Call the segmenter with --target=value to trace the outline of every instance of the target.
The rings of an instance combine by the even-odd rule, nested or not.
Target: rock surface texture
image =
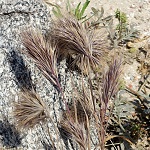
[[[48,101],[48,105],[51,106],[52,111],[54,109],[53,105],[57,104],[55,98],[56,92],[49,82],[43,77],[39,71],[35,66],[27,57],[22,56],[19,50],[22,49],[20,34],[22,30],[24,30],[29,27],[35,27],[40,29],[44,32],[46,32],[50,26],[50,13],[42,1],[30,0],[25,0],[21,1],[15,0],[6,1],[1,0],[0,3],[0,112],[1,110],[0,117],[0,138],[1,136],[0,148],[5,147],[11,148],[16,147],[23,149],[43,149],[46,142],[41,140],[39,135],[46,133],[46,131],[40,131],[37,129],[30,131],[25,131],[21,136],[12,124],[15,124],[13,117],[13,102],[18,100],[17,92],[18,93],[21,87],[25,87],[29,88],[34,84],[41,97],[46,101]],[[59,110],[59,105],[55,107]]]

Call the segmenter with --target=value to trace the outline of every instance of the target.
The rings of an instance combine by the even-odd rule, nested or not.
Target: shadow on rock
[[[10,124],[8,120],[6,118],[4,121],[0,120],[0,133],[1,139],[3,146],[5,146],[9,148],[14,148],[20,145],[21,143],[22,138],[21,138],[19,133],[16,129],[14,125]]]
[[[60,135],[65,145],[67,150],[70,150],[71,147],[72,150],[75,150],[74,146],[73,141],[69,138],[70,137],[70,134],[66,131],[63,128],[59,127],[58,129],[59,129]],[[69,146],[69,143],[70,143],[70,146]],[[70,146],[72,146],[70,147]]]
[[[41,141],[42,144],[45,150],[56,150],[56,148],[52,145],[51,144],[44,141]]]
[[[10,65],[11,70],[14,75],[15,75],[15,79],[16,83],[17,84],[19,88],[24,89],[24,88],[27,89],[31,90],[33,87],[35,90],[35,87],[32,82],[31,76],[31,72],[28,69],[24,62],[23,57],[18,54],[17,52],[13,51],[11,51],[11,52],[7,54],[7,59]]]

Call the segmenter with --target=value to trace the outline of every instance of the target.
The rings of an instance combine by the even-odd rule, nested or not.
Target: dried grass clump
[[[88,111],[89,110],[85,110],[84,106],[81,105],[80,102],[76,102],[75,101],[74,106],[71,107],[69,111],[65,111],[63,115],[62,122],[61,120],[60,125],[63,130],[66,134],[64,134],[68,136],[66,137],[69,138],[77,143],[80,148],[81,149],[85,150],[90,147],[90,143],[89,126],[89,119],[88,119],[90,115]]]
[[[97,90],[98,91],[93,90],[92,81],[93,80],[89,79],[89,86],[88,90],[83,84],[82,94],[81,92],[79,96],[78,94],[80,93],[76,93],[76,99],[74,99],[74,104],[71,108],[70,111],[66,111],[63,119],[61,123],[61,127],[66,131],[71,139],[75,140],[82,149],[91,149],[90,142],[91,144],[90,133],[90,129],[89,127],[90,123],[90,119],[94,120],[94,125],[99,143],[95,147],[99,148],[102,150],[104,150],[107,137],[106,137],[108,122],[110,118],[109,118],[112,112],[111,111],[111,106],[108,110],[109,102],[116,94],[118,90],[119,80],[119,79],[121,72],[121,67],[122,61],[119,59],[114,59],[109,66],[108,70],[107,71],[103,73],[103,78],[102,83],[97,83],[99,84]],[[99,100],[100,108],[97,107],[96,100]],[[97,94],[97,96],[95,96],[95,91]]]
[[[60,122],[60,125],[63,130],[62,130],[65,134],[66,137],[76,142],[80,149],[87,150],[85,149],[90,149],[90,143],[91,145],[90,138],[90,134],[89,129],[91,114],[92,113],[90,109],[89,110],[88,100],[84,101],[84,97],[80,95],[82,94],[76,91],[78,90],[74,89],[73,98],[73,104],[69,105],[67,110],[63,112],[62,118]]]
[[[101,58],[105,48],[106,48],[106,44],[104,42],[101,38],[100,34],[98,31],[86,29],[83,23],[79,22],[77,19],[72,16],[68,16],[59,18],[55,21],[54,20],[54,24],[52,28],[52,32],[51,36],[56,40],[59,48],[59,54],[66,57],[70,56],[73,58],[73,62],[71,64],[72,66],[76,65],[82,70],[87,70],[89,65],[89,63],[92,68],[99,64]]]
[[[42,35],[42,33],[37,29],[38,30],[32,29],[28,29],[30,30],[25,31],[21,34],[22,36],[22,40],[24,47],[25,45],[26,51],[23,51],[26,55],[32,58],[35,62],[37,66],[42,72],[45,77],[56,87],[59,92],[61,91],[61,86],[59,82],[58,77],[56,63],[56,45],[51,41],[46,39],[46,37]]]
[[[72,139],[73,140],[79,145],[81,150],[87,150],[88,144],[89,146],[88,139],[88,134],[84,126],[84,124],[80,124],[77,122],[72,122],[69,120],[64,120],[64,121],[60,123],[62,124],[60,124],[62,128],[67,134],[68,138]]]
[[[45,104],[37,94],[33,91],[24,90],[24,91],[19,93],[19,101],[16,103],[14,103],[14,117],[16,118],[17,124],[19,128],[33,128],[35,125],[41,123],[39,122],[44,122],[48,115],[47,114],[47,110]]]

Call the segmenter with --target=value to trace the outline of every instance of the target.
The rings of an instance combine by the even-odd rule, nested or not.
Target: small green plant
[[[62,17],[63,16],[62,13],[61,9],[62,9],[58,4],[54,4],[52,3],[48,0],[44,0],[44,1],[48,6],[52,6],[53,7],[52,10],[53,14],[57,17]]]
[[[74,15],[78,20],[82,20],[86,18],[87,16],[88,15],[84,15],[85,11],[88,6],[90,2],[91,1],[87,0],[86,1],[81,8],[81,2],[78,4],[74,11]]]
[[[127,51],[130,53],[136,53],[138,49],[136,47],[132,47]]]
[[[94,18],[93,22],[92,20],[91,22],[90,29],[91,27],[98,28],[105,28],[103,27],[107,28],[107,26],[111,23],[112,19],[112,17],[114,16],[110,15],[106,17],[103,17],[104,13],[104,9],[102,6],[100,10],[93,7],[91,8],[92,12],[92,16],[89,18]]]
[[[134,139],[138,139],[140,137],[141,131],[141,124],[137,123],[134,123],[134,121],[131,125],[130,129],[131,135]]]
[[[108,28],[107,28],[109,33],[109,37],[112,43],[113,47],[115,47],[115,48],[121,43],[125,43],[132,40],[136,38],[138,38],[139,34],[139,32],[135,29],[133,25],[129,25],[128,23],[128,19],[125,13],[120,11],[118,8],[115,13],[115,19],[117,19],[119,23],[118,24],[114,29],[113,22],[113,18],[109,21]]]
[[[61,11],[61,7],[58,5],[53,5],[54,7],[52,9],[53,14],[58,18],[58,17],[62,17],[63,15]]]
[[[71,7],[70,1],[68,0],[66,4],[66,9],[67,13],[68,13],[76,17],[78,19],[76,20],[81,20],[86,19],[87,15],[83,15],[85,14],[85,10],[86,10],[90,2],[91,1],[87,0],[82,4],[84,5],[81,5],[81,2],[79,2],[75,9]],[[52,6],[53,6],[52,11],[54,15],[58,18],[58,17],[62,17],[63,15],[63,8],[62,8],[58,5],[57,4],[53,4],[47,1],[45,1],[46,3]]]
[[[125,32],[126,32],[127,26],[127,17],[125,13],[120,11],[121,10],[116,9],[118,10],[115,12],[115,18],[117,18],[119,22],[119,23],[116,28],[116,29],[119,33],[119,39],[118,37],[119,40],[122,39],[124,31]]]
[[[119,81],[119,89],[121,90],[125,89],[126,85],[126,83],[124,79],[123,79]]]
[[[116,29],[118,33],[117,38],[118,42],[122,41],[126,42],[124,41],[129,41],[133,39],[134,38],[138,38],[138,36],[139,32],[135,29],[133,25],[129,25],[128,22],[128,21],[127,17],[125,13],[120,11],[117,9],[117,11],[115,13],[115,18],[117,18],[119,22],[119,23],[116,28]]]

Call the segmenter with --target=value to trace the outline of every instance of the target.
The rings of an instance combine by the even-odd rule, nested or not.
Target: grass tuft
[[[88,29],[80,22],[74,17],[69,15],[65,15],[67,16],[65,17],[58,18],[55,22],[54,20],[54,24],[52,28],[52,36],[57,42],[59,49],[59,54],[66,57],[70,56],[74,59],[73,60],[71,64],[73,66],[77,65],[81,70],[87,70],[89,63],[90,63],[91,68],[92,68],[99,64],[101,58],[105,48],[106,47],[103,40],[102,40],[98,31],[91,31]]]
[[[45,104],[41,99],[35,92],[35,91],[24,90],[24,91],[19,93],[19,101],[16,103],[14,103],[14,117],[16,118],[17,126],[20,128],[32,128],[37,124],[39,124],[39,122],[44,122],[46,120],[47,116],[47,112]]]
[[[86,150],[89,144],[88,142],[88,138],[87,133],[85,129],[84,124],[80,124],[76,122],[72,122],[69,120],[65,120],[64,122],[60,122],[62,123],[60,124],[63,129],[64,129],[67,134],[68,136],[69,134],[70,139],[74,140],[80,147],[81,150]]]
[[[22,35],[22,40],[24,47],[25,45],[26,51],[23,51],[26,55],[32,58],[35,62],[37,66],[42,72],[45,77],[56,87],[59,92],[61,92],[61,86],[59,82],[58,77],[56,63],[56,45],[52,42],[50,40],[48,41],[45,36],[43,36],[41,32],[37,30],[33,29],[29,29],[29,30],[23,32]]]

